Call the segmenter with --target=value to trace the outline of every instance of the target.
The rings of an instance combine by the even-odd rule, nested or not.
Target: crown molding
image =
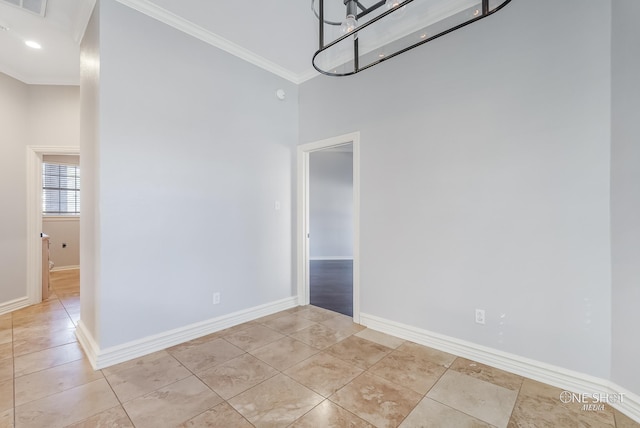
[[[115,0],[118,2],[148,16],[174,28],[246,61],[293,83],[299,84],[301,80],[297,74],[265,58],[187,20],[167,10],[156,5],[148,0]]]

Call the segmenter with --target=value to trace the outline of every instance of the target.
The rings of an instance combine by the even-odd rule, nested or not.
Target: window
[[[43,164],[43,195],[42,199],[43,205],[43,215],[80,215],[80,166],[48,163]]]

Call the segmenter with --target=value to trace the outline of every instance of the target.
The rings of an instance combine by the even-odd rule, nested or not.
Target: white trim
[[[187,20],[165,9],[160,7],[148,0],[116,0],[120,3],[200,40],[218,48],[261,68],[296,84],[301,83],[298,75],[287,69],[265,58]]]
[[[76,215],[60,216],[43,215],[42,218],[43,222],[55,222],[74,221],[80,221],[80,215]]]
[[[76,335],[80,344],[84,350],[93,368],[97,370],[142,356],[231,327],[297,306],[296,296],[265,304],[171,330],[130,342],[104,349],[100,349],[93,337],[82,321],[77,326]]]
[[[309,179],[309,154],[312,152],[351,143],[353,147],[353,247],[353,318],[356,323],[360,323],[360,277],[359,272],[360,238],[360,132],[351,133],[310,143],[299,145],[297,149],[297,270],[298,274],[297,283],[298,305],[309,305],[310,293],[308,284],[309,272],[308,274],[309,247],[308,233],[309,227],[309,203],[308,199]]]
[[[47,155],[64,155],[69,154],[80,155],[79,147],[59,146],[27,146],[26,189],[27,205],[26,209],[27,231],[27,270],[26,274],[27,286],[27,297],[29,304],[35,304],[42,301],[42,241],[40,235],[43,223],[42,214],[42,156]]]
[[[311,261],[332,260],[339,260],[337,261],[344,260],[352,260],[355,258],[352,256],[319,256],[317,257],[309,257],[310,262]]]
[[[640,423],[640,396],[624,389],[611,381],[505,352],[411,326],[381,318],[373,315],[362,313],[360,317],[361,324],[369,328],[420,344],[485,364],[554,386],[577,393],[597,393],[602,394],[623,393],[624,402],[611,405]]]
[[[68,265],[70,266],[66,266],[54,267],[54,268],[49,271],[51,272],[58,272],[62,271],[79,270],[81,266],[77,265]]]
[[[29,299],[26,295],[25,297],[20,298],[5,302],[0,303],[0,315],[2,315],[25,307],[30,306]]]

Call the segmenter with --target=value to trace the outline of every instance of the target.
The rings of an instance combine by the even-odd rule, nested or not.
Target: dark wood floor
[[[310,304],[316,306],[341,313],[349,316],[353,316],[353,260],[312,260],[310,263]]]

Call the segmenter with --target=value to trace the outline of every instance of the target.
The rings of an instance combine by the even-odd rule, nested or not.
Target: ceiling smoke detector
[[[0,0],[0,2],[12,5],[34,14],[44,17],[46,10],[47,0]]]

